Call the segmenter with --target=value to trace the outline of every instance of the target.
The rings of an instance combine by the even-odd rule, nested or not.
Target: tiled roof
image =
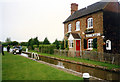
[[[76,19],[87,15],[101,10],[105,8],[104,7],[110,2],[98,2],[96,3],[95,3],[89,6],[79,10],[75,12],[66,19],[63,23],[67,23],[68,22]]]
[[[71,33],[74,39],[81,39],[80,35],[77,34],[79,33]]]

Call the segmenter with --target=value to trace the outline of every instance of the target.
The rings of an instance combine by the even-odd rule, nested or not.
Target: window
[[[71,24],[68,24],[68,32],[71,32]]]
[[[88,18],[87,23],[87,28],[93,28],[93,18]]]
[[[111,50],[111,42],[112,41],[108,40],[106,42],[106,50]]]
[[[69,48],[73,48],[73,40],[69,40]]]
[[[79,31],[80,29],[80,21],[77,21],[76,24],[76,31]]]
[[[88,39],[88,49],[91,50],[93,49],[93,39]]]

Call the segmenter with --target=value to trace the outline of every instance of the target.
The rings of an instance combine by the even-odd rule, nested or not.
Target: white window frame
[[[110,40],[106,40],[106,50],[111,50],[111,41]]]
[[[69,48],[73,48],[73,40],[69,40]]]
[[[77,21],[76,24],[76,31],[80,31],[80,21]]]
[[[71,32],[72,29],[71,24],[68,24],[68,32]]]
[[[92,50],[93,48],[93,39],[88,39],[88,50]]]
[[[93,18],[88,18],[87,21],[87,29],[93,28]]]

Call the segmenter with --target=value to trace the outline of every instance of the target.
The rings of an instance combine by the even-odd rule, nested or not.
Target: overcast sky
[[[70,4],[72,3],[76,3],[79,5],[78,8],[79,9],[80,9],[96,2],[101,1],[99,0],[0,0],[0,41],[5,41],[7,37],[10,37],[12,41],[19,41],[17,42],[27,41],[31,38],[38,37],[39,40],[42,41],[43,41],[46,36],[51,43],[55,41],[56,37],[58,40],[62,40],[64,37],[64,28],[63,21],[71,14],[70,9]]]

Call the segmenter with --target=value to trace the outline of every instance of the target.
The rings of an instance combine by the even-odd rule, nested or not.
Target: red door
[[[76,56],[80,56],[80,40],[76,40]]]

